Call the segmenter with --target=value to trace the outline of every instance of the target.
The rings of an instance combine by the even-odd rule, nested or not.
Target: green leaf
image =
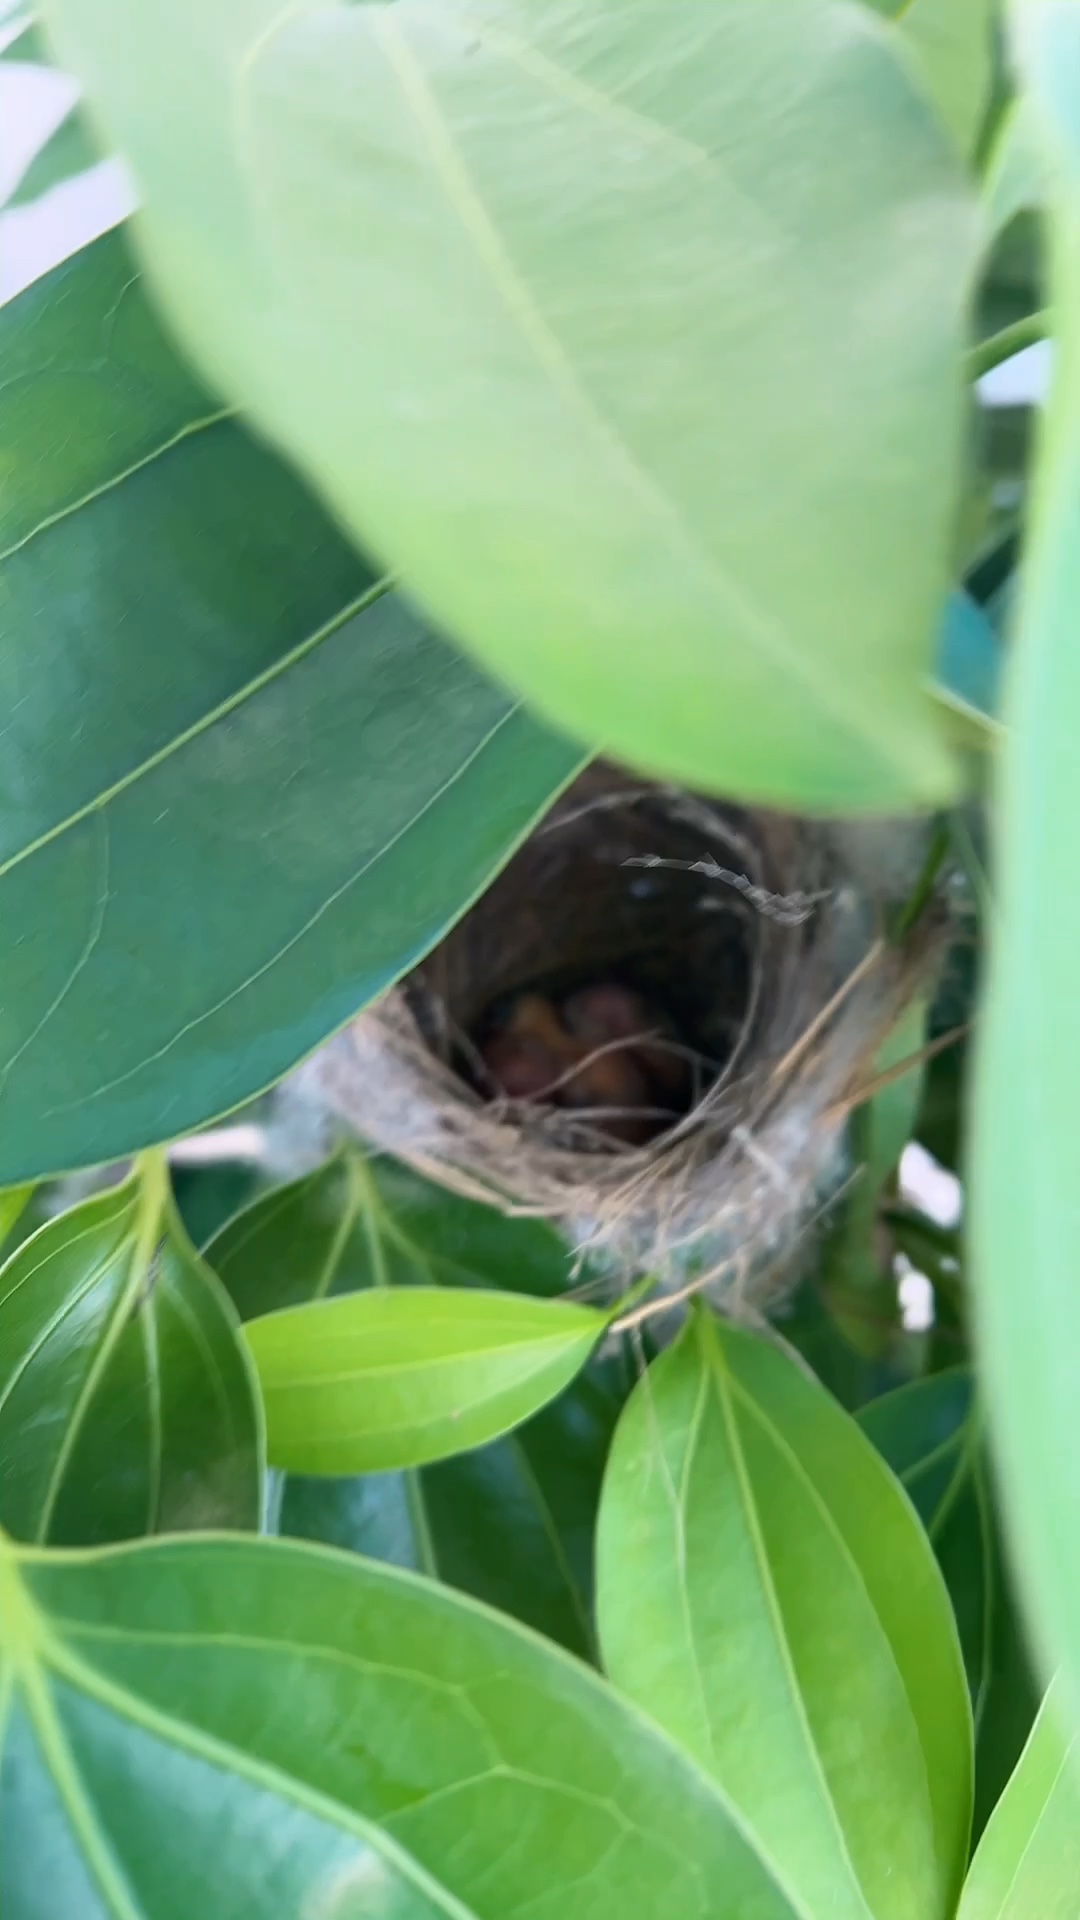
[[[972,154],[978,142],[994,80],[994,43],[996,28],[997,0],[902,0],[888,9],[896,15],[899,33],[916,59],[931,99],[964,154]]]
[[[1015,100],[1003,118],[987,165],[983,188],[983,203],[990,239],[999,236],[1018,214],[1040,208],[1048,194],[1048,171],[1032,109],[1024,99]]]
[[[1080,1365],[1080,1299],[1076,1284],[1076,1250],[1080,1228],[1077,1111],[1080,1052],[1075,956],[1080,949],[1080,896],[1073,881],[1080,788],[1076,743],[1080,717],[1080,658],[1075,641],[1080,582],[1080,62],[1080,8],[1028,5],[1016,8],[1016,46],[1051,180],[1051,304],[1057,336],[1054,379],[1045,412],[1012,639],[995,867],[996,919],[989,984],[982,1012],[973,1116],[973,1231],[976,1265],[975,1302],[1015,1564],[1047,1662],[1063,1664],[1072,1701],[1080,1701],[1080,1488],[1066,1440],[1076,1419],[1075,1383]]]
[[[194,1252],[155,1180],[138,1176],[62,1214],[24,1242],[0,1272],[0,1524],[22,1539],[86,1545],[145,1533],[220,1526],[257,1527],[261,1512],[261,1421],[257,1395],[232,1308],[214,1276]]]
[[[0,1183],[106,1160],[192,1128],[268,1085],[425,952],[491,877],[581,760],[429,633],[351,549],[291,474],[197,386],[159,329],[119,234],[97,242],[0,311],[0,347],[7,385],[1,438],[0,707],[6,717],[0,794]]]
[[[792,1360],[764,1341],[699,1313],[638,1386],[619,1424],[605,1485],[598,1538],[598,1612],[602,1651],[612,1679],[688,1748],[731,1796],[802,1914],[831,1919],[951,1915],[967,1855],[971,1800],[971,1714],[947,1596],[922,1529],[891,1475],[854,1424]]]
[[[74,106],[35,154],[4,200],[4,209],[11,209],[31,204],[60,184],[84,172],[98,163],[104,156],[92,130],[79,110]]]
[[[953,1602],[971,1695],[976,1737],[975,1831],[980,1833],[1015,1765],[1035,1717],[1038,1699],[999,1533],[980,1424],[975,1411],[973,1375],[966,1369],[953,1369],[910,1384],[862,1409],[858,1422],[905,1487],[927,1529]]]
[[[991,1819],[972,1864],[960,1906],[960,1920],[1069,1920],[1080,1914],[1080,1789],[1076,1738],[1068,1732],[1064,1699],[1056,1686],[1047,1697],[1023,1756]]]
[[[354,1558],[273,1541],[223,1539],[149,1544],[87,1556],[0,1553],[0,1645],[9,1699],[0,1770],[0,1892],[5,1920],[40,1920],[45,1913],[87,1920],[285,1920],[541,1920],[799,1920],[717,1788],[585,1666],[447,1590]]]
[[[628,1385],[623,1354],[593,1359],[558,1399],[516,1430],[483,1448],[425,1468],[351,1478],[285,1477],[275,1508],[280,1532],[347,1548],[432,1574],[503,1610],[584,1656],[594,1654],[591,1615],[593,1539],[602,1472],[616,1418]],[[493,1210],[444,1192],[384,1158],[361,1164],[352,1150],[303,1178],[264,1196],[224,1228],[206,1250],[243,1316],[377,1284],[489,1285],[547,1298],[565,1292],[571,1268],[566,1248],[553,1230],[536,1220],[507,1219]]]
[[[960,352],[976,229],[973,198],[948,142],[884,25],[832,0],[764,8],[758,0],[641,0],[629,11],[584,0],[278,7],[278,0],[52,0],[48,18],[141,184],[146,265],[191,352],[316,481],[345,524],[387,557],[436,618],[555,722],[654,773],[768,802],[852,811],[941,799],[954,772],[923,685],[945,589],[961,420]]]
[[[977,748],[998,745],[1002,732],[999,715],[1003,651],[998,635],[987,616],[970,596],[959,591],[950,595],[940,639],[933,686],[934,697],[948,711],[959,745]]]
[[[279,1311],[248,1323],[245,1330],[265,1400],[270,1464],[301,1473],[352,1474],[416,1466],[479,1446],[519,1424],[562,1390],[581,1368],[608,1323],[603,1313],[570,1302],[536,1301],[503,1292],[415,1287],[398,1291],[373,1290]]]

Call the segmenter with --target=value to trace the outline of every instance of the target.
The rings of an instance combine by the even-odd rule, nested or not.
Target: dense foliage
[[[1080,1915],[1080,1491],[1070,1441],[1080,1363],[1075,845],[1080,563],[1080,3],[1068,0],[297,0],[47,0],[42,21],[6,10],[1,77],[55,62],[85,90],[10,190],[0,228],[104,153],[123,158],[141,209],[0,308],[0,1907],[4,1920],[192,1920],[1048,1920]],[[641,773],[740,802],[843,817],[928,815],[927,861],[887,937],[905,938],[933,901],[956,935],[934,990],[887,1040],[850,1122],[846,1179],[808,1228],[777,1325],[693,1298],[656,1313],[664,1274],[609,1277],[544,1221],[502,1214],[341,1137],[303,1135],[273,1086],[441,941],[598,748]],[[1041,421],[983,404],[979,381],[1019,348],[1053,334],[1055,370]],[[912,1145],[962,1180],[963,1215],[946,1223],[910,1170]]]

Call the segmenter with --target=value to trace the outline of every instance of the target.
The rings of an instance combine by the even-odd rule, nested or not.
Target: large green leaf
[[[376,1289],[281,1310],[248,1323],[245,1333],[258,1373],[266,1409],[268,1458],[272,1465],[306,1474],[353,1474],[423,1465],[483,1444],[519,1424],[554,1397],[576,1376],[607,1327],[605,1314],[570,1301],[538,1301],[504,1292],[413,1287],[399,1290]]]
[[[448,1590],[345,1556],[269,1541],[159,1542],[90,1556],[0,1553],[0,1697],[7,1705],[0,1769],[0,1907],[8,1920],[157,1920],[287,1920],[596,1920],[799,1920],[716,1787],[586,1667]]]
[[[139,231],[147,265],[183,337],[210,375],[301,463],[352,530],[386,556],[439,620],[557,722],[660,775],[775,802],[852,810],[940,798],[952,785],[950,761],[922,687],[945,590],[960,420],[960,350],[975,232],[973,201],[948,142],[887,26],[836,0],[638,0],[630,9],[589,0],[279,5],[275,0],[50,0],[58,42],[138,176],[147,206]]]
[[[525,1424],[489,1445],[424,1468],[350,1478],[285,1477],[276,1494],[275,1519],[280,1532],[340,1546],[435,1575],[512,1615],[583,1655],[594,1653],[591,1613],[593,1540],[603,1466],[628,1381],[625,1353],[592,1359],[564,1393]],[[565,1292],[570,1272],[567,1250],[554,1231],[537,1221],[512,1219],[434,1187],[385,1158],[361,1165],[351,1149],[309,1175],[259,1199],[217,1235],[206,1252],[245,1317],[309,1299],[378,1284],[485,1284],[546,1297]]]
[[[1076,1282],[1076,1252],[1080,1239],[1080,1132],[1076,1091],[1080,1080],[1080,1016],[1075,957],[1080,948],[1080,894],[1074,882],[1080,795],[1080,652],[1076,645],[1076,609],[1080,599],[1080,86],[1080,7],[1026,4],[1016,8],[1017,45],[1051,180],[1051,302],[1056,318],[1055,374],[1042,432],[1024,564],[1014,619],[995,871],[997,908],[974,1101],[973,1206],[978,1308],[995,1443],[999,1448],[1015,1562],[1051,1663],[1063,1659],[1075,1702],[1080,1706],[1080,1485],[1067,1439],[1076,1419],[1075,1385],[1080,1367],[1080,1295]]]
[[[961,1902],[959,1920],[1059,1920],[1076,1920],[1080,1912],[1080,1763],[1076,1738],[1065,1731],[1067,1717],[1060,1691],[1052,1687],[1019,1764],[991,1820],[975,1856]]]
[[[139,1176],[59,1216],[23,1243],[0,1273],[0,1523],[21,1539],[78,1544],[211,1526],[256,1527],[261,1515],[261,1421],[258,1398],[233,1311],[216,1278],[193,1251],[160,1188],[163,1170]]]
[[[981,1832],[1021,1753],[1039,1703],[1001,1542],[970,1370],[958,1368],[920,1380],[880,1398],[860,1411],[859,1424],[901,1480],[928,1531],[953,1602],[971,1695],[976,1738],[975,1831]]]
[[[951,1915],[966,1861],[971,1804],[971,1715],[948,1599],[923,1531],[895,1481],[857,1427],[794,1361],[766,1342],[698,1313],[675,1346],[655,1363],[630,1399],[615,1438],[602,1502],[598,1544],[598,1612],[602,1651],[613,1680],[675,1735],[722,1784],[808,1920]]]
[[[0,435],[0,702],[5,728],[0,793],[0,1184],[121,1154],[190,1128],[267,1085],[423,953],[485,884],[580,758],[432,636],[352,551],[296,480],[197,386],[158,328],[121,237],[108,235],[0,311],[5,400]]]

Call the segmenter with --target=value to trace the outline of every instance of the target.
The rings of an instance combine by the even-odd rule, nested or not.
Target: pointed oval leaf
[[[630,1382],[622,1354],[593,1359],[557,1400],[500,1440],[433,1466],[346,1478],[285,1477],[275,1504],[276,1527],[282,1533],[347,1548],[442,1578],[588,1657],[595,1655],[591,1613],[593,1540],[602,1472],[617,1414]],[[487,1285],[543,1297],[565,1293],[571,1272],[567,1248],[550,1228],[538,1221],[514,1219],[439,1189],[383,1157],[363,1164],[352,1149],[307,1176],[260,1198],[224,1228],[206,1250],[244,1318],[281,1307],[374,1285]]]
[[[1080,1907],[1080,1757],[1077,1737],[1068,1731],[1067,1709],[1061,1688],[1052,1687],[1017,1767],[992,1816],[971,1865],[959,1911],[959,1920],[1058,1920],[1076,1920]]]
[[[121,236],[110,234],[0,310],[0,350],[7,386],[0,436],[0,709],[5,714],[0,816],[0,1183],[109,1159],[187,1130],[265,1087],[421,956],[482,888],[581,760],[432,635],[349,546],[294,477],[197,385],[159,329]]]
[[[608,1324],[603,1313],[567,1301],[538,1301],[506,1293],[412,1287],[398,1291],[369,1291],[282,1310],[247,1323],[245,1333],[259,1376],[267,1414],[268,1456],[271,1464],[302,1473],[352,1474],[421,1465],[481,1445],[514,1427],[557,1395],[580,1370]]]
[[[973,1291],[1015,1564],[1049,1665],[1061,1665],[1074,1703],[1080,1702],[1080,1484],[1066,1443],[1076,1417],[1075,1383],[1080,1369],[1080,1308],[1075,1259],[1080,1212],[1077,1110],[1080,1046],[1075,957],[1080,947],[1080,894],[1073,880],[1080,801],[1080,656],[1075,641],[1080,585],[1080,90],[1080,8],[1026,4],[1014,8],[1021,75],[1048,168],[1052,306],[1057,344],[1017,600],[1005,716],[1007,737],[996,816],[995,898],[997,907],[988,990],[978,1027],[979,1061],[972,1112],[973,1234],[977,1283]]]
[[[957,1368],[913,1382],[877,1399],[858,1413],[860,1426],[900,1479],[927,1529],[952,1600],[971,1696],[976,1738],[974,1832],[981,1833],[1019,1757],[1040,1702],[999,1526],[981,1425],[975,1411],[973,1374],[968,1369]]]
[[[0,1273],[0,1525],[23,1539],[70,1544],[93,1543],[158,1531],[178,1531],[212,1526],[257,1528],[261,1512],[261,1417],[254,1379],[231,1303],[170,1212],[152,1245],[143,1245],[143,1185],[137,1177],[60,1215],[22,1244]]]
[[[277,0],[49,0],[58,42],[142,183],[144,257],[179,329],[211,376],[295,457],[354,531],[387,557],[436,618],[554,721],[660,775],[782,804],[851,810],[939,798],[954,785],[950,760],[922,686],[945,587],[961,414],[961,346],[975,236],[974,201],[946,136],[888,28],[857,7],[819,0],[763,8],[759,0],[638,0],[630,9],[574,0],[280,6]]]
[[[88,1556],[13,1555],[0,1558],[0,1696],[9,1700],[0,1759],[0,1900],[6,1920],[41,1920],[44,1886],[53,1912],[89,1920],[183,1920],[203,1911],[220,1920],[374,1920],[665,1920],[799,1920],[715,1786],[594,1674],[533,1636],[434,1585],[343,1555],[267,1540],[160,1542]]]
[[[952,1913],[966,1859],[971,1805],[971,1723],[964,1676],[948,1599],[924,1533],[902,1491],[857,1427],[795,1361],[769,1344],[701,1313],[644,1377],[622,1415],[606,1477],[598,1537],[598,1614],[602,1652],[611,1678],[687,1746],[730,1794],[802,1911],[819,1920],[904,1920],[914,1913],[942,1920]]]

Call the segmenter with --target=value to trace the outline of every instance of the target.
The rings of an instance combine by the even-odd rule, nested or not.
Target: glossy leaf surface
[[[195,383],[155,321],[121,237],[99,240],[0,311],[0,346],[7,380],[0,457],[8,481],[0,510],[0,706],[6,715],[0,809],[0,1183],[111,1158],[193,1127],[267,1085],[423,953],[484,885],[579,759],[433,636],[353,551],[294,477]]]
[[[798,1920],[714,1786],[587,1668],[447,1590],[355,1559],[279,1542],[227,1540],[147,1544],[87,1557],[3,1554],[0,1569],[0,1688],[9,1700],[0,1763],[0,1900],[6,1920],[41,1920],[45,1912],[91,1920],[183,1920],[203,1911],[218,1920],[374,1920],[627,1920],[717,1920]]]
[[[22,1244],[0,1272],[0,1525],[21,1539],[68,1544],[96,1543],[145,1533],[219,1526],[255,1528],[261,1512],[261,1419],[254,1382],[233,1311],[216,1278],[194,1252],[169,1208],[137,1177],[60,1215]]]
[[[1015,1561],[1048,1665],[1062,1664],[1074,1708],[1080,1708],[1080,1485],[1064,1437],[1074,1428],[1080,1349],[1080,1298],[1076,1285],[1076,1249],[1080,1235],[1076,1090],[1080,1073],[1080,1018],[1075,959],[1080,942],[1080,895],[1072,882],[1080,788],[1076,740],[1080,717],[1080,657],[1074,640],[1080,587],[1080,75],[1080,8],[1026,4],[1015,8],[1015,46],[1050,180],[1051,304],[1057,341],[1054,381],[1046,406],[1014,622],[1005,715],[1007,738],[997,805],[996,900],[988,989],[979,1026],[979,1061],[973,1105],[973,1208],[977,1306],[993,1439],[1000,1460]]]
[[[1060,1690],[1052,1687],[1016,1771],[992,1817],[971,1865],[958,1920],[1076,1920],[1080,1912],[1080,1763],[1076,1739],[1066,1732],[1067,1714]]]
[[[500,1292],[415,1287],[401,1290],[373,1290],[283,1310],[248,1323],[245,1332],[259,1378],[266,1409],[269,1463],[297,1472],[351,1474],[421,1465],[481,1445],[520,1423],[554,1397],[577,1375],[606,1327],[605,1315],[570,1302],[538,1301]]]
[[[480,0],[480,4],[299,5],[281,13],[276,1],[50,0],[60,51],[85,82],[144,190],[144,256],[178,329],[211,378],[297,459],[359,538],[370,541],[446,628],[558,723],[657,774],[776,803],[851,810],[937,799],[954,784],[949,757],[923,688],[944,593],[960,419],[960,347],[975,233],[974,204],[950,143],[886,23],[834,1],[639,0],[629,9],[583,0]]]
[[[617,1414],[629,1386],[628,1355],[595,1356],[556,1401],[502,1439],[434,1466],[333,1480],[286,1475],[276,1497],[276,1526],[282,1533],[339,1546],[431,1574],[488,1602],[585,1656],[595,1651],[591,1616],[593,1541],[602,1472]],[[258,1200],[217,1235],[206,1252],[244,1317],[301,1301],[378,1284],[487,1285],[544,1297],[566,1292],[570,1264],[564,1244],[538,1221],[506,1220],[491,1209],[440,1191],[387,1159],[361,1164],[350,1153]]]
[[[971,1798],[970,1712],[948,1599],[923,1531],[892,1477],[854,1424],[790,1358],[759,1339],[699,1314],[637,1387],[620,1422],[605,1483],[598,1542],[598,1613],[602,1651],[612,1679],[681,1741],[728,1791],[805,1915],[829,1919],[951,1914],[966,1861]]]
[[[1027,1737],[1039,1703],[998,1526],[983,1433],[974,1403],[972,1374],[957,1368],[914,1382],[869,1404],[859,1415],[860,1425],[900,1479],[927,1529],[952,1599],[971,1695],[976,1738],[975,1830],[980,1833],[1007,1782]]]

